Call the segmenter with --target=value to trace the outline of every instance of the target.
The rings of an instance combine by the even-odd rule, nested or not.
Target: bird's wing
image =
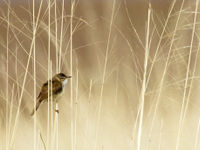
[[[62,83],[60,81],[56,80],[50,81],[52,80],[48,81],[45,83],[43,85],[41,89],[41,91],[38,97],[39,100],[41,101],[48,98],[48,89],[49,87],[51,89],[49,89],[50,93],[49,95],[51,95],[53,92],[53,94],[57,94],[62,91]],[[49,86],[48,88],[48,83],[49,85]],[[51,85],[52,83],[52,87]]]

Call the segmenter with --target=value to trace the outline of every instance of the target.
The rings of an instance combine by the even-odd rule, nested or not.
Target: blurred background
[[[8,1],[0,0],[0,6],[0,140],[0,150],[23,150],[27,149],[34,150],[64,150],[68,149],[77,150],[108,150],[112,149],[119,150],[123,149],[130,150],[166,150],[170,149],[177,150],[199,149],[200,106],[199,95],[199,47],[199,0],[186,1],[182,0],[109,0],[75,0],[71,1],[67,0],[30,1],[26,0]],[[30,114],[34,106],[34,100],[37,96],[43,83],[49,78],[59,72],[72,75],[72,79],[67,86],[64,94],[59,102],[59,115],[52,111],[48,114],[48,104],[41,105],[35,117],[31,117]]]

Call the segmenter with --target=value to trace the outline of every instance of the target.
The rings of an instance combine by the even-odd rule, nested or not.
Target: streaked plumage
[[[35,111],[37,111],[40,105],[41,104],[48,101],[48,96],[51,96],[49,97],[50,99],[52,94],[53,101],[57,101],[58,100],[60,95],[63,93],[63,89],[67,83],[69,77],[70,78],[72,77],[70,76],[66,76],[65,74],[61,73],[57,74],[51,79],[53,80],[48,80],[48,81],[44,83],[39,94],[37,98],[36,108],[33,111],[31,115],[34,115]],[[48,91],[50,92],[48,95]]]

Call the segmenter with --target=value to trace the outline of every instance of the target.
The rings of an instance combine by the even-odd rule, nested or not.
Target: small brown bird
[[[39,94],[37,98],[36,107],[32,112],[31,115],[34,115],[35,111],[37,111],[40,105],[41,104],[48,101],[48,96],[49,96],[50,99],[52,95],[52,97],[53,101],[57,102],[59,97],[63,92],[63,90],[68,81],[69,78],[71,78],[71,76],[67,76],[63,73],[58,73],[60,74],[56,74],[52,79],[53,80],[48,80],[48,81],[44,83]],[[48,90],[50,93],[48,94]]]

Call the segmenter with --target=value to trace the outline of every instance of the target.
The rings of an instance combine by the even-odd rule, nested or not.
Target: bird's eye
[[[61,73],[60,72],[60,76],[65,78],[67,76],[65,74]]]

